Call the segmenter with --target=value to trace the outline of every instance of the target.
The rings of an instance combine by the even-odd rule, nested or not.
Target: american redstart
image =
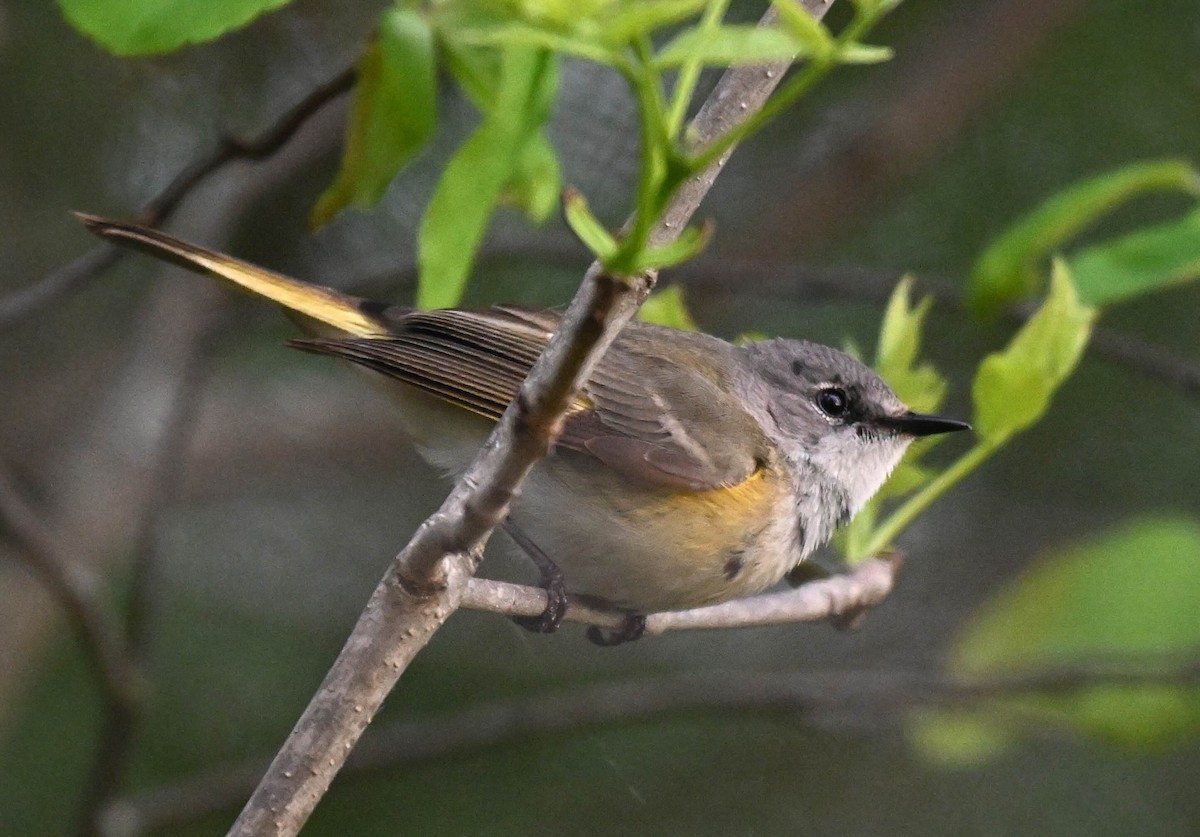
[[[755,593],[777,582],[821,545],[877,491],[914,438],[969,428],[963,421],[911,412],[874,371],[842,351],[805,341],[776,338],[739,347],[712,336],[635,322],[626,326],[575,400],[553,451],[532,471],[512,509],[508,531],[543,569],[543,581],[564,580],[566,590],[636,614],[715,603]],[[558,314],[500,305],[485,311],[421,310],[370,301],[292,279],[142,227],[80,215],[91,231],[189,269],[221,278],[283,306],[311,337],[290,344],[307,351],[340,357],[387,377],[399,397],[401,420],[424,459],[452,476],[466,469],[558,325]],[[545,628],[554,628],[559,615],[548,612]]]

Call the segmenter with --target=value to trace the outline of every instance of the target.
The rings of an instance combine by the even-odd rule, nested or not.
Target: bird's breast
[[[801,557],[789,480],[786,474],[766,465],[737,485],[696,492],[648,490],[623,480],[612,481],[610,472],[552,455],[534,471],[514,509],[515,522],[561,567],[568,591],[598,598],[620,607],[646,612],[701,606],[756,593],[777,582]]]

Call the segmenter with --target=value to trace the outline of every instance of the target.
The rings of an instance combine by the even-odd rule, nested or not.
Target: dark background
[[[340,366],[284,349],[291,326],[268,307],[211,289],[205,281],[137,257],[0,335],[0,453],[81,561],[100,569],[120,597],[145,497],[158,506],[148,651],[153,688],[125,788],[135,792],[274,752],[314,690],[387,562],[444,494],[445,485],[407,450],[384,400]],[[1147,4],[1121,0],[965,1],[903,4],[872,40],[896,46],[895,62],[846,70],[738,152],[704,207],[718,232],[703,260],[664,278],[683,283],[701,327],[731,338],[749,329],[872,348],[885,292],[901,270],[961,285],[980,249],[1023,212],[1076,179],[1143,158],[1194,156],[1200,131],[1200,11],[1192,0]],[[589,834],[636,830],[652,834],[1193,834],[1200,831],[1200,751],[1194,742],[1163,752],[1129,754],[1067,737],[1040,737],[990,763],[953,772],[924,762],[908,746],[900,714],[698,712],[522,739],[337,781],[306,834]],[[591,647],[574,627],[550,637],[528,635],[501,618],[457,613],[402,679],[377,724],[594,682],[693,671],[921,670],[936,666],[971,610],[1038,555],[1148,511],[1196,513],[1200,402],[1091,356],[1060,394],[1049,417],[951,494],[903,536],[910,559],[897,593],[854,634],[816,625],[670,636],[610,650]],[[303,0],[215,43],[155,59],[114,59],[68,28],[51,4],[0,2],[0,294],[19,290],[94,245],[68,209],[129,216],[225,133],[253,133],[352,60],[380,5]],[[436,148],[396,182],[379,210],[347,214],[311,237],[305,215],[335,169],[342,108],[329,108],[268,163],[232,165],[192,194],[168,228],[176,233],[294,275],[389,300],[410,300],[413,232],[437,168],[474,120],[467,105],[447,99]],[[0,551],[0,833],[57,834],[71,822],[101,718],[98,690],[58,610],[14,553]],[[552,130],[566,174],[608,221],[619,223],[636,158],[628,103],[618,79],[590,66],[568,66]],[[468,300],[558,304],[568,300],[588,260],[557,222],[540,231],[505,213],[495,224]],[[1008,338],[1009,324],[978,325],[943,303],[930,315],[927,353],[952,378],[951,413],[968,414],[971,369]],[[1103,323],[1196,359],[1200,288],[1182,287],[1106,311]],[[180,485],[161,493],[146,471],[172,397],[199,355],[204,383]],[[1176,212],[1186,204],[1166,198],[1136,202],[1088,234],[1095,238]],[[781,265],[816,278],[851,276],[832,294],[781,283]],[[241,802],[181,833],[222,832]],[[485,572],[525,579],[529,571],[497,555]]]

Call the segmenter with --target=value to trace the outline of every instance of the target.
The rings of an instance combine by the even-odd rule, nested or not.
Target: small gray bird
[[[711,336],[633,322],[624,329],[575,400],[553,452],[532,471],[512,509],[508,531],[539,565],[553,596],[546,618],[532,627],[556,628],[564,590],[637,614],[711,604],[755,593],[777,582],[821,545],[877,491],[915,437],[968,429],[962,421],[911,412],[873,370],[843,352],[807,341],[776,339],[739,347]],[[426,312],[368,301],[273,273],[146,228],[81,215],[91,231],[197,271],[222,278],[282,305],[313,338],[291,343],[303,350],[340,357],[380,374],[393,383],[403,423],[423,458],[452,476],[466,469],[560,322],[557,314],[501,305],[486,311],[440,310]]]

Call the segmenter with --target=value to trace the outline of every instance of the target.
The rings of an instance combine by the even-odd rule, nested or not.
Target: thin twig
[[[648,275],[629,281],[606,275],[598,265],[591,266],[562,323],[470,468],[459,480],[440,509],[425,521],[384,575],[339,656],[233,826],[230,835],[298,834],[380,705],[412,659],[457,607],[492,529],[502,521],[526,474],[554,442],[571,398],[651,289],[655,277]],[[766,73],[760,68],[737,68],[726,72],[690,128],[699,146],[756,112],[778,82],[782,72]],[[674,199],[650,239],[656,246],[672,240],[689,220],[714,180],[708,172]]]
[[[148,202],[136,216],[139,223],[153,227],[160,226],[171,216],[181,202],[207,177],[234,161],[243,160],[259,161],[270,157],[286,144],[307,121],[327,104],[351,89],[356,77],[355,69],[344,70],[312,91],[261,133],[251,139],[223,138],[211,152],[183,168],[162,191]],[[11,327],[92,280],[117,264],[129,251],[106,244],[96,247],[48,274],[39,281],[0,300],[0,330]]]
[[[721,629],[843,619],[874,607],[885,600],[893,588],[899,565],[895,559],[870,559],[848,572],[809,582],[793,590],[765,594],[700,608],[647,615],[646,633],[653,634],[684,630]],[[461,607],[509,616],[538,616],[546,609],[548,595],[544,589],[486,579],[471,578],[463,595]],[[619,629],[625,624],[625,612],[599,609],[569,596],[565,620],[608,629]]]
[[[1066,696],[1099,687],[1153,685],[1188,687],[1200,686],[1200,660],[1151,662],[1131,660],[1110,660],[1000,675],[954,678],[923,671],[846,671],[787,673],[735,671],[699,671],[628,681],[596,684],[564,691],[499,701],[386,724],[368,733],[346,763],[345,772],[354,775],[407,767],[445,757],[540,736],[569,734],[582,729],[614,726],[695,711],[728,713],[777,712],[809,718],[829,716],[875,726],[913,709],[928,707],[971,707],[990,700],[1036,696]],[[235,805],[252,787],[265,766],[265,759],[255,759],[123,798],[104,811],[105,833],[114,837],[131,837],[177,827]]]
[[[883,304],[887,302],[902,274],[896,270],[846,267],[816,268],[752,260],[711,261],[698,268],[688,268],[681,279],[685,286],[701,293],[740,294],[750,290],[756,298],[783,298],[790,301],[845,300]],[[1200,364],[1140,337],[1097,326],[1093,330],[1087,351],[1192,398],[1200,398]],[[917,289],[960,311],[968,309],[963,282],[945,278],[918,276]],[[1035,312],[1036,306],[1026,303],[1010,307],[1004,313],[1014,321],[1023,322]]]
[[[187,450],[195,424],[196,410],[211,356],[209,340],[218,330],[211,323],[206,332],[189,346],[157,444],[150,461],[146,498],[135,523],[130,570],[130,589],[123,627],[123,644],[131,661],[141,673],[145,671],[150,599],[153,594],[158,523],[164,510],[177,494],[184,470]],[[99,814],[117,793],[127,773],[134,737],[143,703],[141,699],[125,700],[113,694],[106,694],[104,714],[98,741],[79,805],[77,833],[86,837],[103,834]]]
[[[141,677],[125,645],[116,615],[106,607],[99,593],[100,581],[91,569],[80,564],[60,546],[52,530],[26,499],[8,470],[0,467],[0,534],[8,534],[15,542],[18,553],[37,574],[66,613],[77,633],[82,647],[109,699],[123,704],[136,702],[142,689]]]

